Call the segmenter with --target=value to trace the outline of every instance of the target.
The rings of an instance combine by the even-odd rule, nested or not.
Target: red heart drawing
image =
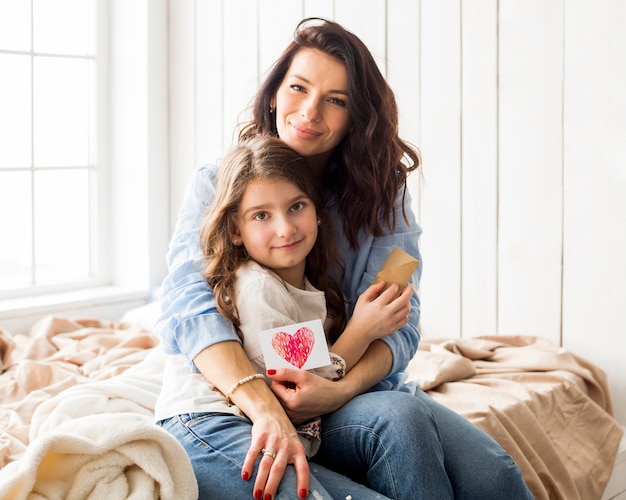
[[[285,360],[296,367],[301,368],[306,362],[312,350],[315,340],[315,336],[312,330],[307,327],[303,327],[297,330],[295,334],[291,335],[285,332],[278,332],[273,335],[271,344],[274,350]]]

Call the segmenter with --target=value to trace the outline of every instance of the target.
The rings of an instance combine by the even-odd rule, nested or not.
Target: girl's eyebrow
[[[266,210],[274,205],[270,202],[259,205],[249,207],[244,211],[243,211],[241,215],[244,216],[251,212],[262,211]],[[311,198],[305,194],[300,194],[287,202],[288,207],[299,201],[306,200],[310,200]]]
[[[311,85],[311,83],[308,79],[301,75],[297,74],[291,74],[290,77],[296,78],[301,80],[309,85]],[[347,96],[348,96],[348,92],[345,90],[338,90],[332,89],[326,93],[339,94]]]

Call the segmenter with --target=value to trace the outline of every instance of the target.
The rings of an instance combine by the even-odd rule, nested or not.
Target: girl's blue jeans
[[[510,457],[493,439],[463,417],[436,402],[419,389],[415,394],[399,391],[380,391],[361,394],[333,413],[322,417],[322,445],[310,463],[311,479],[310,499],[330,499],[343,500],[350,495],[355,500],[384,499],[503,499],[512,500],[533,498],[522,477],[520,470]],[[243,461],[250,445],[251,422],[247,418],[230,415],[209,413],[180,415],[160,422],[185,448],[190,458],[198,483],[201,499],[219,500],[253,498],[254,480],[244,481],[240,477]],[[276,499],[297,499],[295,469],[288,466]]]

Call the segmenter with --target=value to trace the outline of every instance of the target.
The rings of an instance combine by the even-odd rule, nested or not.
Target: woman
[[[332,498],[361,498],[351,482],[342,481],[340,474],[389,498],[532,498],[516,465],[496,443],[468,421],[422,394],[403,391],[404,370],[418,347],[419,300],[414,293],[407,321],[394,333],[372,343],[344,378],[334,382],[304,371],[280,369],[267,374],[274,381],[269,389],[261,379],[242,383],[233,394],[233,401],[252,422],[251,435],[233,435],[231,428],[216,425],[210,414],[176,415],[163,423],[188,450],[201,489],[213,498],[241,498],[251,494],[255,498],[307,498],[311,484],[320,484]],[[342,291],[351,305],[370,284],[394,245],[420,259],[417,243],[421,230],[415,222],[405,176],[420,165],[418,153],[398,137],[397,109],[393,93],[381,75],[371,54],[358,38],[334,22],[305,20],[299,24],[293,41],[278,60],[256,96],[251,123],[241,131],[240,139],[258,135],[278,135],[286,144],[306,158],[308,166],[324,187],[329,218],[333,225],[338,254],[344,266]],[[200,168],[188,189],[168,256],[170,272],[163,285],[162,316],[156,327],[167,352],[181,355],[223,393],[254,373],[232,324],[218,313],[213,297],[197,265],[201,255],[197,240],[203,213],[214,197],[215,167]],[[319,451],[309,465],[292,423],[303,422],[322,415],[322,439]],[[419,267],[413,279],[415,287],[421,273]],[[245,483],[254,478],[252,489]]]

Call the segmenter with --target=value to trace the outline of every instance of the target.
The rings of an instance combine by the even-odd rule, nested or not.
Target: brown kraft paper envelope
[[[407,285],[413,273],[418,266],[420,262],[409,254],[397,247],[394,247],[390,254],[381,267],[372,284],[382,281],[386,283],[385,290],[393,283],[397,283],[400,288],[396,295],[396,299],[400,295],[402,291]]]

